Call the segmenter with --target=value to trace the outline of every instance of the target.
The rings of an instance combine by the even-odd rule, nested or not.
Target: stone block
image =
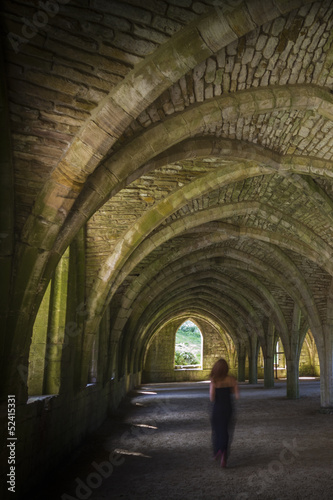
[[[107,13],[139,23],[146,24],[150,24],[152,16],[148,10],[134,6],[126,4],[126,5],[119,1],[115,1],[111,3],[107,0],[93,0],[91,7],[103,13]]]

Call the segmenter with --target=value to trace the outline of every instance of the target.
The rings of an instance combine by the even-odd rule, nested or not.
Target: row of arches
[[[197,370],[201,370],[203,365],[203,347],[204,337],[198,326],[191,319],[187,319],[178,329],[175,336],[175,352],[174,361],[175,369]],[[299,366],[299,373],[300,377],[316,377],[320,376],[320,368],[318,354],[314,338],[310,330],[308,330],[305,337],[300,353]],[[287,372],[286,359],[283,344],[280,338],[275,338],[274,357],[274,379],[286,378]],[[260,371],[259,378],[263,378],[264,371],[264,354],[260,346],[258,356],[258,371]],[[234,360],[235,346],[233,345],[230,350],[226,349],[228,363],[234,368]],[[226,339],[233,344],[232,340],[224,331],[224,344]],[[234,373],[237,377],[239,373]],[[150,354],[147,353],[146,357]]]
[[[310,86],[284,89],[271,88],[263,93],[261,89],[246,91],[237,101],[231,96],[219,96],[185,112],[183,117],[172,117],[165,125],[157,124],[140,137],[133,139],[123,151],[108,153],[123,131],[140,112],[187,71],[223,47],[261,25],[289,12],[284,4],[272,5],[263,12],[250,2],[247,6],[231,5],[235,12],[231,17],[228,8],[220,10],[218,6],[194,22],[191,27],[184,27],[172,42],[172,52],[177,62],[176,67],[166,71],[166,61],[170,55],[167,48],[160,48],[146,62],[144,68],[135,68],[125,79],[122,86],[115,89],[111,96],[103,100],[93,116],[82,129],[69,149],[64,155],[44,187],[22,233],[18,276],[26,268],[26,284],[38,282],[41,296],[57,261],[64,251],[73,235],[91,215],[109,196],[113,196],[122,185],[132,181],[142,170],[151,168],[150,162],[155,161],[155,157],[190,137],[207,132],[197,125],[199,121],[209,128],[232,117],[264,113],[274,110],[287,110],[306,109],[315,110],[322,118],[327,116],[325,103],[331,101],[321,90]],[[88,325],[88,339],[101,317],[100,310],[95,311],[95,305],[109,294],[107,287],[102,291],[98,285],[110,267],[110,262],[106,262],[96,283],[97,289],[91,298],[90,311],[99,318]],[[21,308],[17,305],[18,316],[11,319],[15,331],[28,319],[30,325],[38,309],[38,299],[32,305]],[[18,301],[29,303],[31,290],[19,291],[22,286],[22,279],[15,285]],[[133,230],[124,239],[133,251],[131,241],[140,241],[140,232]],[[190,35],[192,47],[199,49],[196,54],[184,54],[185,41]],[[40,256],[37,251],[34,265],[30,266],[30,247],[43,249]],[[142,87],[142,73],[150,73],[155,69],[154,78],[146,81],[146,86]],[[133,100],[130,104],[126,102],[124,89],[130,89]],[[201,193],[203,186],[193,186],[193,192]],[[233,23],[237,12],[243,22]],[[303,2],[295,2],[293,8],[301,7]],[[36,246],[34,239],[37,233],[40,239]],[[105,157],[101,163],[100,148]],[[48,207],[44,215],[42,206]],[[304,98],[297,99],[301,92]],[[96,143],[91,139],[99,137]],[[151,212],[149,219],[154,218]]]
[[[67,347],[69,340],[77,339],[80,334],[78,326],[74,321],[66,324],[69,263],[69,250],[62,258],[44,296],[35,321],[29,357],[29,370],[25,367],[20,368],[21,376],[25,378],[28,386],[29,396],[57,394],[60,392],[63,350]],[[257,345],[250,345],[246,348],[245,336],[243,340],[238,336],[233,338],[221,327],[211,322],[210,326],[218,330],[219,334],[213,342],[213,348],[218,350],[218,344],[224,345],[221,353],[227,360],[239,381],[244,381],[246,376],[253,384],[257,382],[258,373],[264,380],[265,387],[271,387],[278,376],[288,377],[287,357],[282,340],[275,331],[270,333],[272,345],[271,357],[267,357],[267,346],[260,346],[260,336],[257,336]],[[197,323],[189,318],[179,326],[176,334],[171,330],[174,346],[174,369],[201,370],[199,377],[206,377],[209,369],[203,351],[204,338]],[[315,339],[304,322],[298,354],[298,375],[320,376],[320,364]],[[100,375],[101,360],[108,324],[105,329],[100,328],[99,335],[95,337],[90,359],[88,385],[105,379],[105,374]],[[162,372],[166,365],[169,370],[168,376],[170,380],[170,350],[162,355],[162,363],[156,350],[151,354],[151,345],[157,337],[161,339],[160,331],[164,330],[166,326],[162,326],[157,333],[153,334],[145,349],[142,369],[148,379],[154,381],[154,375],[149,375],[147,368],[147,360],[153,356],[154,364],[161,365]],[[113,365],[108,357],[108,372],[112,374],[112,378],[121,376],[115,372],[121,368],[122,363],[116,365],[115,358],[116,353],[112,353]],[[186,337],[192,336],[192,348],[184,348],[188,343]],[[123,352],[123,374],[125,372],[126,346]],[[298,396],[298,386],[296,382],[296,393],[289,392],[289,396]],[[82,306],[82,311],[77,311],[82,318],[87,314]],[[201,297],[204,297],[203,282],[200,282]],[[215,358],[209,357],[208,365]],[[132,365],[133,370],[141,368]],[[224,325],[228,327],[228,323],[224,319]],[[255,368],[251,374],[251,366]],[[251,360],[251,354],[256,360]],[[269,330],[274,330],[271,325]]]
[[[281,339],[275,333],[273,343],[273,365],[269,367],[273,369],[274,374],[268,370],[267,366],[270,362],[264,354],[259,341],[255,349],[256,367],[255,373],[250,374],[250,368],[251,364],[250,353],[242,344],[235,345],[232,339],[224,329],[220,328],[216,336],[211,337],[211,324],[203,322],[208,336],[202,334],[195,320],[187,319],[178,329],[175,335],[174,326],[174,321],[170,322],[171,328],[165,326],[153,336],[145,356],[144,369],[144,379],[155,382],[163,380],[168,381],[181,380],[181,376],[175,374],[171,369],[187,371],[183,374],[184,380],[201,380],[209,378],[210,369],[218,357],[224,357],[228,362],[232,373],[241,381],[249,380],[255,384],[258,378],[264,379],[264,386],[268,388],[274,386],[274,379],[288,378],[288,371],[287,360]],[[318,354],[312,332],[308,330],[300,347],[299,360],[299,376],[320,377],[320,366]],[[178,365],[179,353],[178,349],[192,353],[202,352],[198,362],[194,364],[189,361],[184,365]],[[188,332],[188,342],[186,342],[186,332]],[[188,371],[196,372],[188,376]],[[193,331],[196,331],[196,338],[193,337]],[[188,356],[189,360],[193,360],[192,356]],[[174,353],[174,363],[171,362]]]

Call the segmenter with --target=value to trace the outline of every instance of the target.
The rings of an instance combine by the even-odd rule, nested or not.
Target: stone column
[[[64,362],[62,372],[62,386],[61,390],[75,392],[81,389],[82,352],[83,334],[85,321],[88,315],[85,299],[85,227],[80,229],[70,245],[69,260],[68,285],[68,293],[65,336],[65,349],[63,355]],[[88,379],[85,376],[83,388],[86,384]]]
[[[324,362],[321,366],[321,382],[320,386],[321,398],[321,406],[323,409],[326,408],[333,409],[333,361],[332,363],[333,354],[332,352],[333,346],[331,346],[331,352],[326,352],[324,358]]]
[[[98,376],[97,381],[101,383],[104,386],[107,382],[108,378],[107,377],[107,366],[110,361],[109,358],[109,351],[108,347],[109,337],[109,310],[107,307],[102,318],[99,329],[99,341],[98,364]]]
[[[328,323],[325,328],[324,333],[324,344],[322,349],[320,345],[318,347],[318,351],[320,362],[320,381],[321,403],[322,409],[333,409],[333,318],[328,318]],[[328,316],[333,315],[333,311],[328,304],[329,311],[328,312]]]
[[[109,357],[107,365],[107,380],[115,380],[117,381],[119,377],[118,370],[118,359],[119,361],[118,352],[118,340],[112,339],[112,337],[109,341]]]
[[[291,399],[299,399],[299,361],[297,355],[295,359],[286,359],[287,369],[287,397]]]
[[[44,394],[57,394],[60,388],[61,368],[63,346],[66,322],[67,285],[68,281],[68,267],[69,251],[67,250],[59,262],[54,274],[52,281],[50,299],[50,309],[48,335],[45,359],[44,390]]]
[[[295,302],[293,311],[292,328],[290,342],[290,346],[289,353],[286,357],[287,371],[287,397],[291,399],[295,399],[299,398],[299,353],[300,327],[301,313],[299,305]]]
[[[258,351],[258,344],[257,335],[253,335],[250,340],[249,347],[249,352],[248,356],[249,360],[249,383],[252,384],[257,384],[257,373]]]
[[[238,353],[238,381],[241,382],[245,381],[245,374],[246,354],[246,349],[244,345],[243,344],[239,344],[237,349]]]
[[[46,360],[45,360],[49,320],[50,298],[51,283],[50,281],[41,303],[34,323],[32,340],[30,348],[29,358],[28,381],[28,392],[29,396],[42,395],[44,388],[44,377]]]
[[[268,323],[266,334],[266,346],[264,356],[264,388],[270,388],[274,387],[274,355],[275,337],[274,332],[275,328],[273,323],[271,318]]]
[[[264,358],[264,387],[266,388],[270,388],[274,387],[274,356],[267,356],[265,357]]]
[[[73,246],[73,258],[75,259],[74,266],[75,264],[74,271],[76,275],[76,292],[75,297],[76,303],[75,312],[76,334],[74,340],[75,357],[74,370],[73,385],[75,389],[79,389],[81,386],[82,350],[84,326],[88,313],[85,300],[86,280],[86,228],[82,227],[73,241],[71,247]]]

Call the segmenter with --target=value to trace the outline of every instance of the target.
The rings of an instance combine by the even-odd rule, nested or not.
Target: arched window
[[[175,369],[202,369],[203,347],[203,340],[201,332],[197,325],[190,320],[186,320],[176,332],[175,341]]]
[[[315,341],[311,331],[309,329],[305,337],[301,351],[300,355],[299,368],[299,377],[316,377],[320,376],[320,371],[319,358],[317,349]]]
[[[283,344],[280,338],[278,338],[276,342],[276,345],[274,359],[274,364],[275,378],[277,379],[281,377],[285,377],[286,375],[286,361]]]

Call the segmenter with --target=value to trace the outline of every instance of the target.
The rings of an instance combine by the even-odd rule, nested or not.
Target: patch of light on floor
[[[301,380],[316,380],[316,377],[310,377],[302,376],[298,378]]]
[[[157,392],[147,391],[137,391],[135,392],[139,394],[143,394],[147,395],[145,394],[157,395]]]
[[[133,426],[138,427],[147,428],[154,429],[158,429],[158,427],[145,424],[132,424]]]
[[[119,449],[115,449],[114,452],[114,453],[122,455],[135,456],[137,456],[147,458],[151,458],[151,456],[146,455],[139,452],[130,451],[130,450]]]

